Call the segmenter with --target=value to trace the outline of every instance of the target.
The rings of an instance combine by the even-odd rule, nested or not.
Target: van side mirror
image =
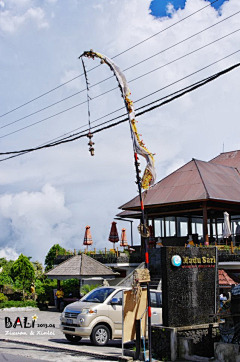
[[[117,298],[112,298],[112,300],[110,302],[111,305],[119,305],[119,299]]]

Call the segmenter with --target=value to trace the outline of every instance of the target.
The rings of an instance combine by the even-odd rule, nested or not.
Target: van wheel
[[[110,333],[109,328],[104,325],[97,325],[93,330],[91,336],[91,341],[94,345],[99,346],[105,346],[108,342],[110,337]]]
[[[78,342],[83,338],[80,336],[65,334],[66,339],[71,342],[74,343]]]

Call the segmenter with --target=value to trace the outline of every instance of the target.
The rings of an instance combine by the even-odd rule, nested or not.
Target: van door
[[[109,305],[109,317],[112,321],[114,325],[115,331],[113,331],[113,334],[115,338],[121,338],[122,336],[122,302],[123,290],[119,291],[116,294],[112,295],[112,298],[117,298],[119,301],[120,302],[116,305]]]
[[[154,324],[162,324],[162,303],[161,292],[157,292],[150,291],[150,295],[151,303],[152,314],[151,323]]]

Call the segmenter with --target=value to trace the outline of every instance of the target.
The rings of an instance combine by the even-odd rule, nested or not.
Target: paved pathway
[[[30,346],[38,345],[39,346],[58,349],[65,351],[71,351],[80,353],[85,355],[94,356],[107,359],[108,357],[112,360],[118,360],[118,357],[122,355],[121,340],[110,341],[108,346],[104,347],[100,347],[92,345],[89,339],[82,339],[79,343],[75,344],[68,342],[59,328],[59,321],[60,313],[51,309],[46,311],[36,311],[32,312],[16,311],[0,311],[0,339],[2,342],[6,341],[11,342],[24,343]],[[36,314],[37,318],[34,324],[32,324],[33,320],[32,317]]]

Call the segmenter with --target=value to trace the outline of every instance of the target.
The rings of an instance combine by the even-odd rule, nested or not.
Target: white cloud
[[[0,258],[6,258],[6,260],[15,260],[17,259],[19,255],[16,251],[15,249],[7,247],[0,249]]]
[[[175,9],[172,3],[168,3],[166,9],[166,13],[172,16],[174,14],[175,10]]]
[[[34,2],[31,0],[8,0],[8,4],[13,7],[13,6],[16,7],[23,7],[30,6],[31,2],[32,3]]]
[[[9,223],[10,231],[8,238],[8,242],[18,253],[23,252],[28,256],[32,256],[36,259],[43,260],[46,250],[50,248],[54,243],[65,243],[65,230],[70,227],[68,223],[72,213],[66,208],[64,196],[62,192],[49,185],[45,185],[40,192],[23,192],[16,194],[8,194],[0,196],[0,224]],[[1,236],[0,243],[2,244],[7,240]]]
[[[66,88],[69,90],[76,90],[78,91],[82,89],[85,89],[86,85],[86,84],[83,77],[77,78],[78,76],[79,76],[79,69],[72,69],[70,70],[66,70],[60,80],[61,85],[62,84],[69,81],[71,79],[72,79],[76,78],[75,80],[71,82],[66,84]]]
[[[5,7],[5,3],[2,1],[0,1],[0,7],[4,8]]]
[[[29,8],[25,13],[21,14],[15,13],[14,11],[10,10],[6,10],[1,12],[1,15],[0,30],[7,33],[13,33],[17,31],[19,27],[23,26],[27,21],[32,20],[36,23],[38,28],[46,28],[48,27],[48,23],[45,19],[45,14],[42,8]]]

